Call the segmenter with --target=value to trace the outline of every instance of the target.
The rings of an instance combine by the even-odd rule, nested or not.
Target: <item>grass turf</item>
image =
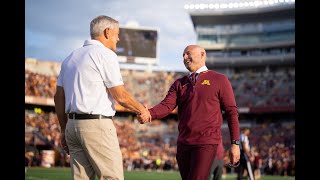
[[[25,180],[68,180],[72,179],[71,176],[70,168],[49,168],[33,167],[31,168],[27,168],[25,175]],[[124,176],[125,176],[125,180],[181,180],[181,178],[179,172],[175,171],[164,172],[146,171],[125,171]],[[292,180],[296,179],[294,177],[276,176],[262,176],[260,180]],[[233,174],[229,174],[224,178],[222,179],[227,180],[235,180],[237,175]]]

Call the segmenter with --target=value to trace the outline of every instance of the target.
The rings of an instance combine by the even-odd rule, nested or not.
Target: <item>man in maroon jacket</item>
[[[171,86],[164,100],[149,110],[153,119],[159,119],[169,115],[178,105],[178,117],[179,123],[178,127],[179,133],[177,143],[177,152],[176,156],[182,180],[207,180],[209,175],[211,166],[216,154],[217,147],[221,139],[222,111],[224,111],[228,122],[231,140],[230,155],[229,153],[231,163],[234,164],[238,162],[240,158],[239,140],[240,133],[237,108],[232,87],[228,79],[225,75],[219,73],[208,69],[205,65],[206,55],[205,49],[197,45],[188,45],[183,52],[184,63],[185,67],[191,72],[188,75],[176,80]],[[138,118],[150,120],[150,116],[141,116]]]

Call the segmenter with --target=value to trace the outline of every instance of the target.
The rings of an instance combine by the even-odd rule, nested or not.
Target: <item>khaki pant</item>
[[[67,144],[69,148],[70,154],[70,163],[73,180],[87,180],[85,179],[95,180],[96,174],[100,180],[106,179],[107,180],[123,180],[124,178],[122,156],[119,145],[116,129],[111,119],[85,119],[77,120],[69,119],[66,128],[65,133]]]

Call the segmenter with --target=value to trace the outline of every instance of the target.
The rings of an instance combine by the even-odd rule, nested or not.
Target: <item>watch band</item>
[[[231,143],[232,144],[240,145],[240,141],[234,140],[232,140]]]

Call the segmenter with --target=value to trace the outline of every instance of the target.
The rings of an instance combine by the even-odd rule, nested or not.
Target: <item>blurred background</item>
[[[239,119],[241,128],[249,127],[251,131],[249,138],[253,157],[251,162],[256,171],[260,171],[261,177],[273,175],[291,177],[295,177],[295,0],[207,0],[195,1],[183,0],[175,2],[170,7],[170,1],[163,1],[164,5],[151,4],[142,0],[130,2],[122,1],[100,2],[105,4],[99,9],[99,4],[89,4],[88,12],[74,19],[71,12],[82,13],[80,6],[87,6],[86,2],[77,6],[69,12],[62,11],[71,7],[72,2],[37,2],[26,0],[26,43],[25,66],[25,167],[69,167],[70,160],[60,147],[60,130],[54,108],[53,98],[62,60],[74,49],[81,46],[84,40],[89,38],[89,20],[101,13],[118,19],[120,23],[120,41],[117,45],[117,51],[125,87],[142,103],[152,106],[160,102],[165,96],[171,84],[178,78],[184,76],[187,72],[182,62],[183,49],[189,44],[197,44],[204,47],[207,52],[206,64],[209,69],[226,74],[231,81],[240,115]],[[140,171],[162,172],[169,171],[178,172],[178,166],[175,158],[178,122],[176,108],[169,116],[142,125],[138,123],[135,114],[116,104],[117,111],[114,122],[117,129],[125,172]],[[228,149],[230,145],[230,138],[226,119],[222,127],[224,148]],[[224,177],[232,176],[235,172],[225,165]],[[58,24],[54,23],[59,17],[65,20]],[[51,8],[43,16],[39,17],[39,13]],[[225,151],[225,163],[230,162]],[[54,12],[58,17],[51,17]],[[159,11],[153,9],[159,7]]]

